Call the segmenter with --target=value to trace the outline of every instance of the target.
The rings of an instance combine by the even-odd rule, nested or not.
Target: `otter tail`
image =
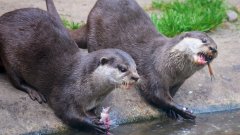
[[[81,27],[82,28],[76,30],[72,30],[68,31],[73,39],[75,41],[79,48],[86,49],[87,49],[87,26],[85,23],[85,25]],[[53,16],[54,16],[57,21],[63,25],[62,21],[58,13],[54,4],[53,0],[46,0],[47,11]]]
[[[55,17],[56,20],[63,25],[62,21],[55,7],[53,0],[46,0],[47,11],[54,17]]]

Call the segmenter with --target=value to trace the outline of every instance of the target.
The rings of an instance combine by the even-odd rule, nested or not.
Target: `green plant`
[[[71,30],[74,30],[80,28],[83,24],[84,26],[84,22],[77,23],[72,21],[67,20],[66,18],[62,18],[62,21],[65,27]]]
[[[162,0],[153,0],[152,3],[152,8],[155,9],[161,10],[165,10],[171,6],[171,2],[166,2]]]
[[[161,9],[163,11],[162,15],[157,14],[155,13],[151,14],[151,18],[153,22],[157,28],[159,32],[167,36],[171,37],[176,35],[182,32],[189,31],[195,31],[193,30],[202,31],[208,31],[216,27],[220,24],[221,24],[223,20],[226,16],[226,9],[224,4],[224,0],[185,0],[180,2],[179,0],[175,0],[172,2],[167,3],[162,1],[156,1],[156,0],[152,2],[152,4],[153,8],[157,9]]]

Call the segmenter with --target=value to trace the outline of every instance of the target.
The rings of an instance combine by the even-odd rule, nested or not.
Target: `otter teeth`
[[[206,59],[205,58],[204,54],[200,54],[195,56],[194,55],[194,60],[196,64],[203,65],[207,63]]]
[[[125,89],[129,89],[135,84],[133,83],[127,82],[123,82],[121,86],[121,88]]]

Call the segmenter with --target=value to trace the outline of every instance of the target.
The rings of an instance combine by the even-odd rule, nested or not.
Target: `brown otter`
[[[174,119],[178,118],[179,115],[186,119],[193,119],[196,117],[187,108],[179,106],[178,104],[173,101],[173,97],[179,88],[184,82],[188,78],[199,69],[203,68],[206,64],[211,62],[217,55],[217,46],[213,40],[203,32],[187,32],[173,38],[168,38],[158,33],[151,21],[149,17],[139,5],[133,0],[98,0],[88,16],[87,24],[82,29],[75,31],[72,35],[75,40],[77,39],[79,43],[87,43],[88,50],[90,52],[105,48],[119,48],[129,53],[133,57],[136,62],[139,74],[143,77],[144,82],[140,85],[140,91],[145,99],[151,104],[164,110],[168,116]],[[78,47],[85,47],[87,46],[82,44]],[[80,36],[76,33],[81,33]],[[53,3],[47,3],[53,5]],[[57,14],[55,11],[55,17]],[[80,32],[86,32],[85,34]]]
[[[117,49],[104,49],[87,54],[83,54],[69,35],[68,31],[65,29],[60,21],[53,17],[47,12],[39,9],[31,8],[25,8],[6,13],[0,17],[0,53],[1,61],[13,85],[17,88],[26,92],[34,99],[36,99],[40,102],[45,101],[45,97],[48,100],[50,105],[58,117],[59,117],[67,124],[73,127],[80,128],[84,126],[90,127],[102,132],[106,129],[105,128],[93,112],[94,110],[105,97],[109,93],[116,87],[123,84],[134,84],[139,78],[134,60],[127,53]]]

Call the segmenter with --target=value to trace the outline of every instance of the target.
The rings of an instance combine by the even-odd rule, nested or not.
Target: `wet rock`
[[[238,20],[238,15],[235,11],[231,10],[227,11],[227,13],[228,21],[233,22]]]

